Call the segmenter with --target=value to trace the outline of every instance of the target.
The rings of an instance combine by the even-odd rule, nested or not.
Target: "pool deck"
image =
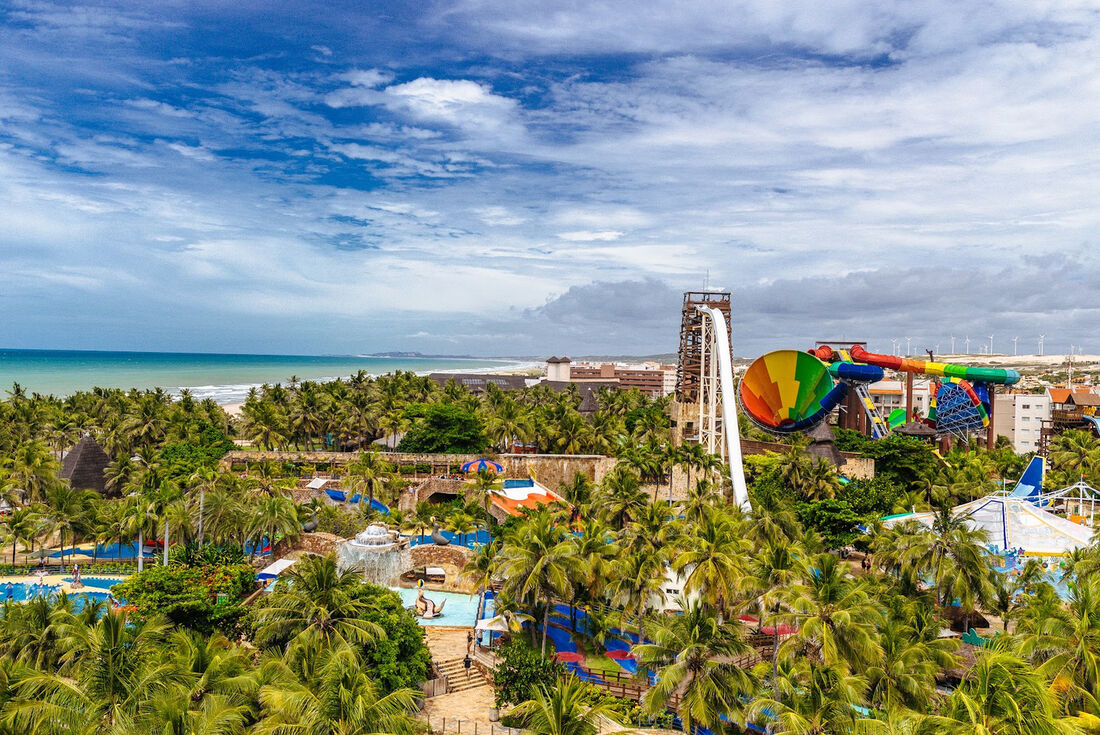
[[[72,575],[68,573],[64,574],[51,574],[40,577],[33,574],[21,575],[6,575],[0,576],[0,600],[3,600],[3,586],[9,583],[16,584],[42,584],[57,588],[71,594],[81,594],[87,592],[95,592],[104,593],[108,591],[101,588],[88,586],[74,588],[71,582],[64,581]],[[92,574],[87,576],[99,579],[116,579],[123,582],[123,576],[111,574]]]

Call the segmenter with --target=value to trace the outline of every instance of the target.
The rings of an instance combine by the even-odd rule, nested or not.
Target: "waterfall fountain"
[[[348,569],[362,570],[364,581],[385,586],[390,585],[396,576],[411,567],[408,539],[402,539],[396,531],[390,531],[384,523],[374,523],[354,538],[345,542],[338,547],[337,553],[338,567],[343,570]]]

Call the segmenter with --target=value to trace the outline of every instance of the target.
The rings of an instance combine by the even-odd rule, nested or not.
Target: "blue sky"
[[[1022,353],[1045,331],[1047,353],[1095,345],[1100,233],[1100,16],[1093,2],[708,2],[466,0],[458,2],[126,2],[77,4],[8,0],[0,9],[0,347],[335,353],[398,349],[486,355],[659,352],[676,348],[680,292],[709,283],[735,292],[735,353],[804,346],[816,338],[869,339],[881,349],[900,336],[945,351],[950,337],[997,335],[998,351],[1018,334]]]

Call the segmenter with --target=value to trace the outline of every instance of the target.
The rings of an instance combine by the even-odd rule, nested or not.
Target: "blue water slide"
[[[883,368],[873,365],[840,361],[829,364],[829,372],[839,380],[864,383],[873,383],[882,380],[884,376]]]
[[[1094,416],[1086,415],[1082,417],[1093,426],[1092,427],[1099,436],[1100,434],[1100,416]]]
[[[1044,457],[1035,455],[1025,469],[1014,489],[1009,493],[1013,497],[1026,498],[1039,495],[1042,491],[1045,466]]]

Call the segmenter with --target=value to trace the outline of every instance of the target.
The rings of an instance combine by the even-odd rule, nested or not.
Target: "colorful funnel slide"
[[[863,366],[846,363],[835,369],[840,382],[834,381],[832,368],[810,353],[793,350],[780,350],[765,354],[751,364],[742,379],[737,393],[741,407],[752,422],[764,430],[776,434],[787,434],[808,429],[821,422],[842,401],[848,390],[847,380],[873,381],[882,378],[882,371],[878,368],[876,377]]]
[[[957,378],[971,382],[1013,385],[1022,378],[1019,372],[1009,369],[977,367],[927,361],[869,352],[859,345],[853,345],[848,352],[853,361],[893,370],[949,378]],[[832,362],[840,361],[840,355],[828,346],[822,346],[811,352],[821,359]]]

